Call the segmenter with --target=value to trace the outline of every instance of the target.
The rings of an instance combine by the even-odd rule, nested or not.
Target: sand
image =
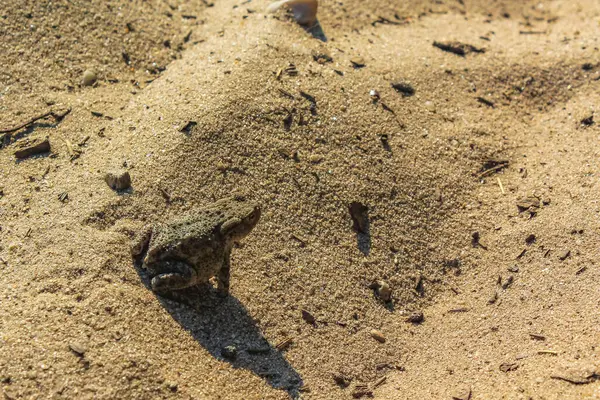
[[[576,399],[600,397],[598,258],[598,122],[594,120],[600,99],[600,5],[595,1],[372,1],[320,2],[318,17],[326,42],[312,36],[284,12],[266,14],[267,1],[204,1],[12,2],[0,4],[2,70],[0,74],[0,132],[0,171],[0,384],[5,398],[341,399],[373,396],[377,399]],[[165,221],[234,193],[244,194],[261,203],[264,214],[253,232],[232,251],[232,295],[222,300],[207,288],[187,291],[183,304],[155,295],[130,254],[130,240],[146,223]],[[105,183],[104,173],[118,169],[130,172],[132,188],[116,192]],[[354,202],[364,205],[369,228],[357,233],[348,207]],[[47,138],[51,151],[17,160],[15,152]],[[372,288],[382,280],[392,289],[392,300],[385,303]],[[98,77],[91,87],[81,83],[87,69]],[[436,42],[467,51],[462,55],[440,49]]]

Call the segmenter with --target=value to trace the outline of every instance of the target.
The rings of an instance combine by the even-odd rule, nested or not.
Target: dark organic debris
[[[477,101],[491,108],[495,108],[495,103],[483,97],[479,96],[478,98],[477,96]]]
[[[509,288],[513,283],[514,282],[514,278],[511,274],[501,285],[502,289],[505,290]]]
[[[484,53],[485,49],[476,47],[468,44],[464,44],[456,41],[452,42],[442,42],[434,41],[433,46],[438,48],[444,51],[452,53],[460,56],[464,56],[467,54],[472,52],[477,53]]]
[[[482,165],[481,172],[477,178],[482,178],[493,173],[498,172],[505,168],[509,166],[509,160],[503,160],[489,159]]]
[[[197,122],[195,121],[188,121],[180,130],[180,132],[184,133],[187,135],[189,135],[192,130],[197,124]]]
[[[373,21],[371,24],[372,26],[376,26],[378,24],[399,25],[404,25],[408,23],[409,22],[405,20],[403,21],[393,21],[387,18],[379,16],[377,20]]]
[[[132,62],[131,61],[130,57],[128,53],[123,51],[122,53],[122,57],[125,63],[128,65]]]
[[[359,202],[352,202],[349,206],[349,210],[351,217],[353,221],[353,229],[358,232],[364,234],[368,233],[368,227],[369,223],[368,218],[368,207]]]
[[[380,140],[383,147],[386,151],[390,151],[392,150],[389,142],[389,138],[388,134],[381,134],[380,136]]]
[[[423,276],[419,276],[415,288],[416,293],[420,295],[418,296],[424,296],[425,292],[424,284],[424,280]]]
[[[582,69],[585,71],[589,71],[593,69],[594,67],[595,66],[591,63],[585,63],[582,65]]]
[[[580,373],[560,374],[556,374],[549,376],[553,379],[560,380],[573,384],[580,385],[588,384],[600,379],[600,374],[596,372],[578,372]]]
[[[317,102],[314,96],[302,91],[299,91],[300,95],[305,99],[311,103],[310,107],[310,111],[312,115],[317,115]]]
[[[279,93],[288,98],[292,100],[295,100],[295,96],[287,91],[281,88],[278,88]]]
[[[316,106],[316,99],[311,95],[302,91],[300,91],[300,95],[311,103],[315,104]]]
[[[415,90],[410,84],[403,82],[396,82],[391,84],[392,88],[396,90],[397,92],[401,93],[403,97],[409,97],[414,95],[415,94]]]
[[[271,347],[265,346],[263,347],[250,347],[246,349],[246,352],[249,354],[253,355],[262,354],[266,354],[270,353],[271,349]]]
[[[356,385],[352,393],[352,397],[356,399],[358,399],[364,397],[364,396],[371,397],[373,396],[373,391],[366,385],[362,384],[360,385]]]
[[[480,247],[481,248],[485,250],[487,250],[487,247],[480,243],[480,233],[477,231],[472,233],[472,239],[471,243],[474,248]]]
[[[291,128],[293,121],[293,114],[291,112],[284,118],[283,122],[284,128],[288,132]]]
[[[535,333],[529,333],[529,335],[532,339],[540,341],[545,341],[546,339],[546,337],[544,335]]]
[[[69,196],[67,192],[63,192],[58,195],[58,197],[59,201],[64,202],[66,202],[68,200]]]
[[[584,126],[591,126],[595,123],[594,119],[594,115],[593,114],[581,120],[581,125]]]
[[[287,349],[292,343],[293,342],[292,338],[286,338],[277,344],[275,347],[278,351],[283,351]]]
[[[47,112],[32,118],[23,123],[20,124],[12,128],[0,129],[0,134],[9,133],[15,132],[32,124],[39,120],[52,116],[56,122],[60,122],[72,109],[67,109],[60,112],[49,111]]]
[[[536,242],[536,235],[534,234],[529,234],[525,240],[526,244],[530,245]]]
[[[16,150],[14,154],[17,159],[24,159],[35,155],[49,152],[51,148],[50,143],[47,137],[43,139],[34,139],[33,141],[27,140],[21,144],[18,150]]]
[[[314,325],[316,322],[316,320],[314,316],[309,312],[305,310],[301,310],[302,315],[302,319],[308,323]]]
[[[296,76],[298,75],[298,71],[294,63],[289,63],[287,67],[285,67],[283,71],[288,75],[291,76]]]

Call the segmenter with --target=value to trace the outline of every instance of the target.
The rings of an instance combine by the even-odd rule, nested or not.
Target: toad
[[[132,254],[136,258],[142,255],[147,248],[142,267],[147,270],[151,278],[152,291],[162,292],[182,289],[206,282],[214,276],[217,281],[217,290],[222,297],[229,293],[230,270],[230,255],[233,245],[250,233],[259,220],[261,213],[260,206],[239,196],[222,199],[170,222],[147,225],[137,236],[133,243]]]

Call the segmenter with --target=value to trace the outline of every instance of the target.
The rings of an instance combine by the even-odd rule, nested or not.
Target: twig
[[[574,384],[579,385],[588,384],[600,378],[600,376],[596,374],[592,374],[591,376],[580,379],[578,378],[573,378],[565,376],[555,375],[554,375],[549,376],[553,379],[561,380]]]
[[[502,194],[504,195],[505,193],[505,191],[502,183],[500,179],[500,178],[497,177],[497,181],[500,188]]]
[[[476,98],[478,102],[479,102],[489,107],[494,108],[495,108],[495,106],[494,102],[490,101],[491,100],[486,99],[483,97],[480,96]]]
[[[58,120],[64,118],[70,111],[70,109],[63,114],[57,114],[52,111],[49,111],[36,117],[34,117],[22,124],[18,126],[11,128],[0,130],[0,133],[11,133],[19,130],[30,125],[39,120],[51,116]]]
[[[372,385],[373,389],[374,389],[378,387],[384,383],[385,383],[387,377],[383,376]]]
[[[277,350],[282,351],[284,350],[292,344],[292,339],[290,338],[286,338],[275,346]]]
[[[283,95],[286,97],[291,98],[289,99],[295,100],[295,96],[294,96],[290,93],[284,90],[285,89],[278,88],[278,91]]]
[[[480,179],[490,174],[491,173],[504,168],[508,167],[508,165],[507,163],[503,163],[501,164],[496,166],[492,168],[487,169],[478,175],[478,179]]]
[[[33,118],[22,124],[18,126],[11,128],[0,130],[0,133],[9,133],[20,130],[21,129],[37,121],[38,120],[45,118],[51,115],[52,115],[52,111],[50,111],[38,116]]]

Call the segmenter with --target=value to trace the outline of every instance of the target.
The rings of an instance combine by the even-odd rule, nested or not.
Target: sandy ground
[[[4,1],[0,6],[0,144],[0,384],[5,398],[346,399],[579,399],[600,397],[600,337],[598,243],[600,236],[598,193],[599,122],[593,120],[600,101],[600,3],[593,1],[323,1],[318,16],[327,42],[313,38],[284,13],[265,14],[266,1],[66,1]],[[232,296],[221,300],[210,290],[192,290],[185,305],[154,295],[129,254],[130,240],[146,222],[164,221],[233,193],[242,193],[261,203],[264,216],[251,234],[232,253]],[[133,179],[130,191],[114,192],[103,180],[106,170],[127,169]],[[369,232],[354,232],[348,205],[358,201],[368,208]],[[47,137],[51,151],[17,160],[15,152]],[[385,280],[392,289],[392,301],[385,303],[372,290],[373,282]],[[432,45],[459,41],[467,53],[461,56]],[[98,80],[91,86],[81,85],[84,70],[94,71]],[[226,346],[236,347],[236,359],[223,357]],[[422,323],[409,322],[414,312],[424,313]],[[303,310],[315,318],[314,324],[303,319]],[[375,341],[373,329],[385,339]]]

